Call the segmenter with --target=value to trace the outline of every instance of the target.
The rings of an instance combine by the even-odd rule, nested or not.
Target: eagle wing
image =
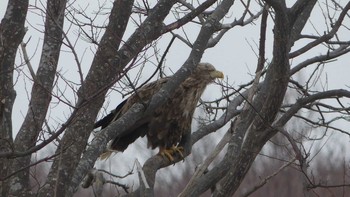
[[[117,119],[127,112],[135,103],[147,103],[156,92],[161,88],[163,84],[167,82],[168,78],[163,78],[148,84],[142,87],[126,100],[125,100],[117,106],[115,110],[111,111],[111,113],[95,123],[94,128],[102,127],[102,129],[108,126],[109,124]],[[127,148],[129,144],[133,143],[138,137],[143,137],[147,134],[148,130],[148,124],[151,118],[152,117],[147,117],[142,120],[138,121],[135,125],[125,132],[125,134],[117,137],[110,143],[108,149],[111,150],[124,152],[123,151]]]

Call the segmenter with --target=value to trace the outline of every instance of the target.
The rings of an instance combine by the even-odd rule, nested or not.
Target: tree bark
[[[14,66],[17,49],[25,34],[25,29],[24,25],[28,8],[28,0],[18,1],[9,0],[5,15],[0,24],[0,149],[6,151],[13,151],[12,124],[12,109],[16,94],[13,85],[13,78]],[[10,161],[6,158],[0,158],[0,175],[3,176],[7,174],[10,169]],[[9,185],[7,181],[2,181],[0,184],[0,196],[8,196]]]
[[[28,110],[23,123],[14,141],[14,147],[16,151],[24,151],[36,145],[38,135],[41,131],[51,99],[51,93],[56,73],[57,67],[63,36],[63,31],[64,15],[66,7],[66,0],[62,0],[58,1],[54,0],[49,0],[47,4],[45,24],[45,32],[42,53],[38,69],[36,74],[33,78],[34,84],[31,93],[31,98]],[[29,168],[27,168],[18,172],[10,178],[10,196],[27,196],[31,191],[29,178]],[[26,156],[16,158],[12,160],[11,174],[16,171],[29,165],[31,160],[31,153]]]

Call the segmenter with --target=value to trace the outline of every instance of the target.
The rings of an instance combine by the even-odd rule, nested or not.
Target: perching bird
[[[166,102],[155,110],[152,115],[138,123],[133,127],[123,136],[119,136],[109,143],[107,151],[100,156],[100,159],[105,159],[109,157],[113,151],[119,151],[123,152],[126,148],[138,138],[146,135],[148,140],[148,147],[151,147],[152,149],[159,148],[159,154],[167,157],[173,162],[173,155],[177,152],[182,156],[183,147],[188,141],[191,131],[191,125],[193,114],[199,100],[207,85],[214,81],[217,78],[223,78],[224,76],[222,72],[216,70],[213,65],[206,63],[199,63],[193,73],[182,83],[177,88]],[[107,116],[95,123],[94,128],[104,128],[127,112],[132,105],[139,102],[146,103],[151,99],[153,95],[159,91],[162,86],[170,79],[168,77],[157,80],[142,87],[138,90],[126,100],[121,103]]]

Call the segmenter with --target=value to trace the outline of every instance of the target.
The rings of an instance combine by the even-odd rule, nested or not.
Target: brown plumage
[[[148,147],[154,148],[159,147],[161,153],[170,149],[174,149],[174,147],[183,145],[185,142],[185,134],[190,135],[192,118],[197,104],[203,92],[208,84],[212,82],[217,78],[223,78],[223,73],[215,70],[215,69],[210,63],[200,63],[192,74],[174,91],[169,100],[155,110],[152,116],[149,117],[136,124],[123,136],[118,137],[109,144],[108,151],[101,156],[101,159],[109,158],[111,151],[123,151],[139,137],[144,137],[146,134],[148,141]],[[143,103],[147,103],[152,96],[170,79],[168,77],[159,79],[144,86],[120,104],[107,116],[95,123],[95,128],[100,127],[104,128],[124,114],[134,103],[140,102],[140,98]],[[172,161],[171,153],[166,152],[165,155]],[[177,149],[176,151],[183,150],[181,149]]]

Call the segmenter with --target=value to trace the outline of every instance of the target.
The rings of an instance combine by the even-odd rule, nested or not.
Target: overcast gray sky
[[[228,83],[237,87],[241,84],[245,83],[252,79],[257,61],[257,44],[259,40],[259,21],[255,21],[254,25],[249,25],[242,27],[235,28],[225,35],[221,41],[216,47],[208,49],[204,55],[202,61],[212,63],[219,70],[223,71],[226,77]],[[325,66],[320,79],[316,87],[319,90],[325,87],[329,89],[338,89],[340,88],[349,89],[350,81],[350,55],[345,55],[334,62]],[[25,43],[29,40],[27,50],[28,54],[32,57],[31,62],[36,69],[40,58],[40,51],[42,43],[43,34],[37,30],[43,30],[43,19],[38,10],[30,9],[27,23],[28,31],[24,39]],[[16,71],[16,86],[17,98],[14,106],[13,121],[14,136],[21,125],[23,118],[23,114],[26,113],[31,85],[31,81],[20,72],[19,78]],[[96,48],[82,39],[76,39],[78,29],[74,27],[68,30],[69,37],[72,41],[77,43],[76,48],[83,67],[83,74],[86,75],[89,68]],[[179,68],[189,55],[190,48],[179,40],[176,40],[166,59],[166,66],[170,66],[174,72]],[[61,74],[66,78],[75,82],[79,82],[77,67],[72,55],[68,52],[66,47],[63,46],[59,64]],[[313,26],[309,23],[306,27],[303,32],[309,34],[317,35],[317,33],[323,34],[326,30],[325,25],[320,18],[324,19],[321,10],[317,7],[312,14],[311,19]],[[69,107],[61,103],[52,106],[50,115],[52,119],[50,123],[56,126],[64,122],[69,113]],[[327,51],[325,47],[317,47],[317,48],[291,61],[292,66],[315,55],[325,54]],[[203,95],[203,99],[207,100],[211,100],[220,96],[220,88],[216,85],[211,85]],[[268,24],[267,39],[266,56],[270,61],[272,50],[272,24],[271,20]],[[97,10],[97,1],[88,1],[78,0],[75,2],[83,7],[89,4],[86,11],[88,13],[92,13]],[[133,154],[127,154],[118,155],[118,160],[134,160],[136,157],[142,161],[145,158],[135,153],[135,149],[127,149]],[[108,107],[107,111],[113,108],[121,101],[121,97],[117,92],[113,92],[107,100],[111,102]],[[189,28],[184,29],[193,43],[199,31],[199,26],[194,24]],[[163,36],[159,42],[159,49],[162,53],[170,40],[171,36]],[[313,67],[304,70],[296,76],[300,79],[308,78]],[[144,80],[154,71],[154,66],[150,64],[146,68],[147,72],[143,73],[142,80]],[[7,0],[0,0],[0,17],[3,17],[7,4]],[[67,88],[66,95],[73,105],[75,102],[75,98],[72,90]],[[96,21],[101,24],[105,23],[108,15],[99,16]],[[126,33],[125,38],[133,32],[135,25],[130,24]],[[344,40],[349,40],[349,33],[343,32],[338,36]],[[293,47],[292,51],[297,49],[306,42],[304,41],[298,43]],[[341,121],[343,128],[350,128],[349,122]],[[28,74],[28,68],[24,65],[18,69]],[[226,18],[224,22],[232,22],[233,18]],[[66,87],[62,81],[59,81],[60,87]],[[233,12],[229,13],[234,17],[240,17]],[[178,30],[174,32],[183,35],[182,30]],[[349,142],[349,139],[342,138],[344,143]],[[20,63],[20,56],[18,56],[16,63]],[[69,27],[68,22],[66,20],[66,31]],[[169,69],[165,70],[169,75],[171,73]],[[148,151],[141,154],[152,154]],[[30,3],[34,3],[38,1],[31,0]],[[111,7],[111,1],[106,3]],[[52,100],[57,103],[57,98]],[[349,18],[346,23],[350,24]],[[257,9],[252,11],[258,12],[258,7]],[[133,74],[137,73],[136,69]],[[140,143],[145,146],[144,142]],[[349,101],[345,104],[349,105]]]

